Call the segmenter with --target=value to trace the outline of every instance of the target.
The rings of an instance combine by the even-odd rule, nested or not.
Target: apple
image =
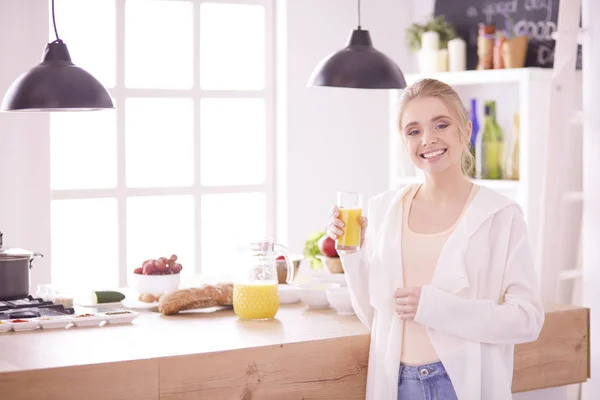
[[[324,235],[319,239],[318,244],[319,249],[324,256],[329,257],[339,257],[339,256],[335,247],[335,242],[333,239],[326,235]]]

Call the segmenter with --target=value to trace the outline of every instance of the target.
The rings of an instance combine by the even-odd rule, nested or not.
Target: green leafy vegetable
[[[421,46],[421,35],[427,31],[433,31],[438,32],[440,39],[440,49],[446,49],[449,40],[456,38],[457,34],[454,26],[451,22],[447,21],[443,15],[439,15],[439,16],[431,18],[425,24],[413,23],[405,32],[405,42],[411,51],[416,52],[420,50]]]
[[[316,256],[321,254],[318,244],[319,239],[327,233],[324,231],[315,231],[310,234],[308,240],[304,244],[303,254],[306,259],[310,261],[311,269],[317,269],[322,268],[321,260],[316,257]]]

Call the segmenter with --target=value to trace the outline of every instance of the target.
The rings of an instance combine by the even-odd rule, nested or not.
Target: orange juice
[[[357,249],[360,245],[360,237],[361,233],[360,218],[362,211],[361,209],[347,208],[339,208],[340,218],[344,223],[344,233],[338,237],[336,247],[340,249]]]
[[[233,301],[234,311],[239,318],[244,319],[263,319],[274,318],[279,308],[279,304],[278,285],[276,281],[256,281],[258,282],[238,283],[234,283]]]

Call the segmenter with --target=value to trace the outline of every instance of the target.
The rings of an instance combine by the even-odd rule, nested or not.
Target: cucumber
[[[113,303],[122,301],[126,296],[120,292],[114,291],[94,291],[92,294],[92,300],[93,304]]]

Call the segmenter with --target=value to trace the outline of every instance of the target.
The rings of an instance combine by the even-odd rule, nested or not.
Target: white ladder
[[[576,69],[577,55],[577,45],[582,41],[579,25],[581,13],[581,0],[562,0],[559,5],[558,22],[558,31],[555,36],[556,42],[550,96],[548,136],[546,140],[545,171],[541,200],[541,212],[538,257],[542,297],[545,302],[581,302],[572,296],[575,287],[574,283],[580,283],[582,275],[581,270],[576,265],[581,228],[582,188],[581,175],[582,139],[581,130],[582,112],[574,107],[581,102],[581,98],[577,98],[579,81]],[[531,148],[539,147],[532,143]],[[569,294],[566,300],[565,293]]]
[[[600,80],[598,73],[600,66],[600,2],[596,0],[560,0],[559,15],[550,106],[550,125],[547,149],[546,175],[545,175],[539,260],[544,301],[557,301],[568,302],[590,308],[591,378],[582,385],[578,385],[569,394],[569,399],[595,400],[600,398],[600,354],[598,347],[600,339],[600,221]],[[582,97],[576,96],[575,61],[577,44],[582,44]],[[573,105],[580,101],[582,110],[577,110]],[[583,30],[578,27],[581,15]],[[564,294],[568,292],[572,295],[569,300]]]
[[[600,398],[600,284],[600,128],[600,80],[598,76],[598,70],[600,66],[600,27],[597,23],[600,19],[600,2],[596,0],[582,0],[582,23],[584,32],[582,36],[583,62],[583,112],[582,116],[583,124],[583,223],[582,248],[583,278],[583,306],[590,308],[591,366],[591,378],[583,386],[583,400],[595,400]]]

